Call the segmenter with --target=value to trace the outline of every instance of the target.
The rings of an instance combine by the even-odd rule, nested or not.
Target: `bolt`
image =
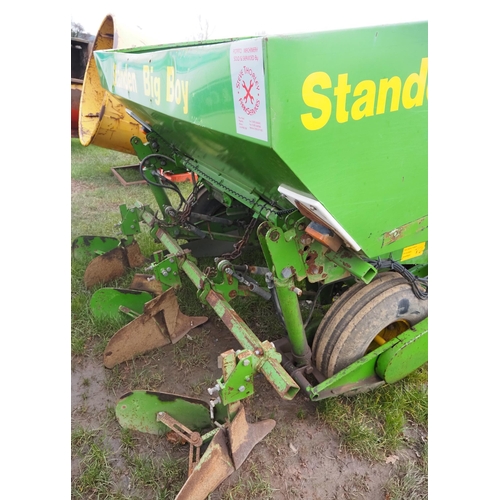
[[[214,387],[206,389],[211,396],[214,392],[218,392],[220,389],[220,388],[219,384],[216,384]]]
[[[251,378],[250,380],[250,376],[246,376],[245,379],[247,382],[250,382]]]
[[[278,231],[275,230],[271,232],[270,237],[271,241],[275,242],[276,241],[278,240],[280,236]]]
[[[210,417],[212,421],[214,418],[214,408],[216,405],[217,404],[222,402],[220,397],[215,398],[217,399],[212,400],[211,399],[209,403],[210,407]]]
[[[296,295],[301,296],[302,294],[302,290],[297,287],[293,287],[295,288],[292,288],[292,290]]]
[[[167,272],[171,272],[172,269],[169,267],[166,268]]]
[[[172,259],[171,257],[169,260],[170,263],[173,263],[174,261],[173,257]]]
[[[262,355],[262,350],[258,349],[257,349],[254,351],[255,355],[260,356]]]
[[[245,390],[245,386],[241,385],[243,386],[240,386],[238,390],[240,391],[238,392],[244,392]]]
[[[287,279],[291,277],[293,273],[291,267],[287,267],[283,269],[281,273],[283,278]]]
[[[245,359],[244,361],[243,359],[243,364],[244,366],[248,366],[250,363],[251,362],[247,359]]]
[[[132,229],[136,228],[134,227],[136,226],[132,224],[130,227]]]

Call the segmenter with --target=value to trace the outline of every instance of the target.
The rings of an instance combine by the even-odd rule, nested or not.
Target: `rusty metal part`
[[[197,317],[186,316],[179,309],[174,289],[172,288],[145,304],[143,314],[119,330],[110,340],[105,350],[104,357],[104,366],[110,368],[120,363],[131,359],[135,356],[171,343],[176,343],[191,330],[206,322],[208,318],[203,316]]]
[[[230,425],[228,430],[230,443],[230,447],[234,466],[236,470],[241,466],[257,443],[258,443],[273,430],[276,424],[275,420],[269,419],[250,424],[246,420],[245,410],[242,404],[240,409]]]
[[[138,243],[135,241],[129,245],[115,248],[93,259],[87,268],[84,275],[84,284],[88,289],[98,284],[105,284],[124,275],[128,268],[134,268],[142,266],[145,262],[145,258],[142,254]]]
[[[175,432],[185,440],[195,447],[200,447],[203,443],[200,433],[192,431],[171,416],[166,412],[159,412],[157,415],[157,420],[163,423],[173,431]]]
[[[221,257],[230,260],[234,260],[240,256],[249,239],[251,234],[255,227],[258,219],[257,218],[253,218],[247,226],[244,234],[241,240],[234,245],[234,249],[232,252],[223,254]]]
[[[133,268],[137,268],[143,266],[146,260],[140,249],[139,245],[137,241],[133,241],[130,245],[128,245],[124,248],[126,253],[127,258],[129,267]]]
[[[123,275],[128,267],[128,262],[126,254],[122,247],[117,247],[110,251],[93,259],[87,268],[84,275],[84,285],[89,289],[98,284],[103,284],[123,276]]]
[[[215,435],[207,449],[190,474],[186,482],[177,496],[175,500],[204,500],[228,477],[241,466],[251,451],[275,426],[276,422],[270,419],[250,424],[247,421],[244,406],[240,405],[238,412],[227,428],[221,427]],[[192,458],[192,450],[190,450],[190,462]]]
[[[126,181],[121,174],[120,170],[121,171],[129,170],[130,171],[137,171],[138,177],[140,176],[139,169],[139,165],[138,164],[134,165],[127,165],[119,167],[112,167],[111,170],[114,176],[117,178],[121,185],[126,187],[128,186],[142,184],[147,184],[146,180],[142,179],[137,180],[133,181]]]
[[[200,460],[200,450],[203,440],[200,434],[192,431],[175,419],[166,412],[159,412],[157,415],[157,420],[163,423],[173,431],[184,442],[188,442],[190,445],[188,467],[188,477],[189,477]],[[197,452],[193,452],[195,448]]]
[[[235,471],[229,452],[227,444],[227,431],[221,427],[214,437],[203,455],[178,494],[175,500],[204,500],[228,477]]]
[[[192,474],[195,468],[198,464],[200,461],[200,452],[201,448],[199,446],[195,447],[191,444],[190,445],[188,464],[188,478]]]
[[[139,273],[134,275],[131,283],[128,287],[129,289],[149,292],[154,294],[157,296],[164,292],[163,291],[162,283],[154,278],[154,276],[147,274],[141,274]]]
[[[325,246],[335,252],[339,250],[343,243],[343,240],[335,233],[321,224],[311,223],[306,227],[305,231],[308,235],[318,241]],[[307,245],[311,243],[304,241],[304,242]],[[303,240],[301,237],[301,244]]]

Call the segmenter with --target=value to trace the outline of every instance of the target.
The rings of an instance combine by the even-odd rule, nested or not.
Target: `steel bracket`
[[[235,361],[235,366],[226,379],[223,377],[216,381],[219,387],[219,394],[224,405],[228,405],[249,397],[254,393],[253,377],[256,372],[253,365],[256,364],[256,357],[250,350],[239,351],[235,354],[234,349],[221,354],[221,362],[227,366],[228,361],[232,364]]]

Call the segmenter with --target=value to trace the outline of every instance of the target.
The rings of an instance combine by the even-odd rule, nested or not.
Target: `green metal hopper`
[[[159,46],[95,52],[102,86],[119,99],[142,122],[147,124],[184,154],[198,161],[199,174],[213,182],[221,184],[247,206],[253,206],[256,195],[278,207],[289,207],[282,196],[311,210],[352,248],[371,258],[389,254],[398,260],[407,247],[405,260],[423,254],[427,238],[427,22],[309,34],[228,40],[205,43]]]

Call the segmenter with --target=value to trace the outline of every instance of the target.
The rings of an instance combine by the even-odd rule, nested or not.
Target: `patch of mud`
[[[375,464],[355,458],[340,450],[338,438],[333,430],[318,420],[314,403],[301,392],[291,401],[283,401],[263,376],[259,374],[254,379],[255,394],[245,401],[247,420],[251,422],[270,418],[276,420],[276,428],[257,445],[241,468],[230,476],[211,496],[212,500],[221,498],[238,483],[257,484],[262,479],[273,491],[270,497],[256,491],[255,496],[239,496],[234,493],[232,498],[274,498],[278,500],[299,499],[315,500],[336,499],[387,500],[384,490],[384,485],[393,472],[394,464]],[[98,431],[104,435],[106,444],[113,452],[113,465],[115,472],[115,484],[127,491],[130,485],[127,469],[120,455],[120,427],[114,417],[114,408],[119,397],[133,389],[147,389],[180,394],[209,401],[208,387],[212,387],[221,373],[217,366],[218,355],[229,349],[239,349],[239,344],[223,324],[215,320],[193,330],[177,346],[170,345],[109,370],[104,368],[100,359],[92,358],[72,359],[72,427]],[[173,445],[164,437],[133,432],[134,451],[146,453],[150,456],[184,458],[187,470],[188,446]],[[72,470],[75,474],[79,466],[79,457],[72,457]]]

